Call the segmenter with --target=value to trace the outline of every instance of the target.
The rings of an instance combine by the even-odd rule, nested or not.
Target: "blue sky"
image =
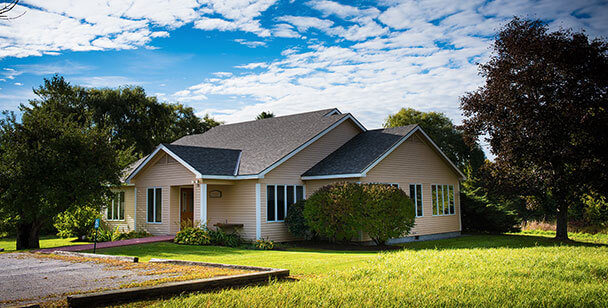
[[[354,114],[368,128],[379,128],[387,115],[405,106],[421,110],[444,112],[458,124],[462,120],[457,98],[481,85],[483,81],[477,74],[477,63],[487,61],[493,37],[498,29],[515,15],[545,20],[553,30],[562,27],[586,31],[591,37],[605,37],[608,33],[608,5],[607,1],[537,0],[479,1],[430,0],[420,1],[309,1],[241,0],[229,1],[207,0],[108,0],[104,1],[56,0],[21,0],[21,5],[11,13],[24,15],[16,19],[0,22],[0,110],[14,110],[33,96],[31,89],[41,84],[44,78],[58,73],[74,84],[92,87],[115,87],[123,85],[140,85],[163,101],[178,102],[194,107],[198,114],[208,114],[227,123],[253,119],[260,111],[271,111],[278,115],[334,107]]]

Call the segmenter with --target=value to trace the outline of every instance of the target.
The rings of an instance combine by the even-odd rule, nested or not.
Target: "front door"
[[[193,223],[194,199],[193,188],[181,188],[180,193],[180,207],[181,227],[182,229],[186,227],[192,227]]]

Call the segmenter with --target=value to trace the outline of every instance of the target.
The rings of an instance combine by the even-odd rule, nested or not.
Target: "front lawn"
[[[608,245],[574,242],[562,243],[548,238],[528,235],[473,235],[453,239],[405,244],[403,250],[383,252],[341,251],[302,249],[293,248],[287,251],[263,251],[217,247],[204,247],[182,246],[170,243],[161,243],[106,249],[102,253],[139,256],[145,260],[152,257],[288,268],[297,280],[276,282],[265,285],[225,290],[209,293],[187,294],[175,298],[144,303],[161,307],[215,307],[236,306],[243,307],[340,306],[344,307],[363,306],[373,307],[424,306],[577,306],[608,307]]]
[[[49,248],[65,246],[78,245],[85,244],[89,244],[92,242],[75,242],[76,238],[67,238],[63,239],[56,236],[44,236],[39,239],[40,248]],[[0,238],[0,248],[4,248],[4,252],[14,252],[16,248],[16,238]]]

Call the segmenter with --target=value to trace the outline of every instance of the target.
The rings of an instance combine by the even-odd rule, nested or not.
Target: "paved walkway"
[[[125,246],[158,242],[162,242],[171,241],[174,239],[174,235],[167,235],[165,236],[156,236],[141,238],[130,239],[118,241],[97,243],[97,249]],[[71,252],[79,251],[92,250],[95,244],[84,244],[82,245],[77,245],[48,248],[38,250],[35,252],[46,253],[51,253],[54,251],[73,251]]]

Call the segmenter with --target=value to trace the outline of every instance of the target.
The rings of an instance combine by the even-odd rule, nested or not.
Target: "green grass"
[[[362,307],[435,306],[440,307],[473,306],[477,307],[518,306],[547,307],[551,306],[576,307],[591,306],[608,307],[608,246],[594,243],[588,237],[585,242],[575,241],[561,242],[542,236],[512,234],[508,235],[476,235],[444,240],[403,244],[403,250],[383,252],[339,251],[304,249],[290,249],[286,251],[264,251],[215,247],[203,247],[183,246],[170,243],[160,243],[105,249],[102,253],[138,256],[145,260],[153,257],[289,268],[296,281],[281,281],[262,285],[204,293],[187,294],[169,299],[143,303],[159,307],[274,307],[278,306],[315,307]],[[599,238],[600,244],[606,238]]]
[[[75,245],[86,244],[90,244],[90,242],[74,242],[75,238],[68,238],[64,239],[54,236],[44,236],[40,238],[40,248],[50,248],[55,247]],[[15,238],[0,238],[0,248],[4,248],[4,252],[14,252],[16,248],[16,242]]]

